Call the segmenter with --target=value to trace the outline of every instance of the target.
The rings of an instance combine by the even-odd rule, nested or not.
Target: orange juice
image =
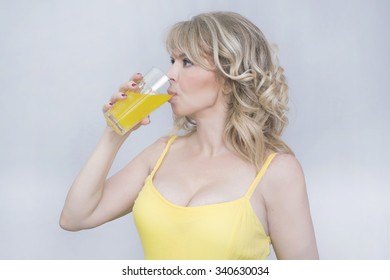
[[[105,117],[108,123],[118,134],[122,135],[127,132],[137,124],[144,118],[153,111],[169,100],[172,96],[168,94],[145,94],[128,91],[126,99],[117,101],[112,108],[105,113]]]

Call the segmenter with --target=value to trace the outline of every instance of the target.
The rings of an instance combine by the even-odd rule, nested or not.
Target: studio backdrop
[[[289,125],[283,137],[294,151],[304,170],[319,250],[322,259],[390,259],[390,148],[389,114],[390,94],[389,86],[390,46],[389,18],[390,2],[383,0],[277,1],[247,0],[234,1],[186,0],[95,0],[85,1],[67,0],[0,0],[0,93],[1,97],[0,124],[0,259],[143,259],[143,253],[131,214],[95,229],[77,232],[66,232],[59,227],[58,222],[66,195],[73,180],[94,148],[105,126],[101,107],[134,72],[146,72],[152,65],[168,70],[170,60],[164,45],[165,35],[172,24],[202,12],[221,10],[241,13],[260,27],[270,41],[278,46],[280,64],[284,67],[290,89]],[[110,173],[117,171],[143,149],[172,129],[171,107],[167,104],[151,115],[151,125],[141,128],[129,138],[121,149]]]

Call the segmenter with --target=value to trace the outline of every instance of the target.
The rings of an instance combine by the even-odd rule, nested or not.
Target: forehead
[[[186,58],[188,56],[185,53],[178,50],[173,50],[171,54],[170,53],[171,57],[182,59],[182,58]]]

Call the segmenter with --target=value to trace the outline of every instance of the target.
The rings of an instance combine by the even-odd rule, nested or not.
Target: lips
[[[177,94],[177,93],[169,89],[168,88],[168,92],[167,90],[168,94],[169,94],[173,96]]]
[[[168,102],[170,102],[171,103],[177,95],[177,93],[170,90],[168,90],[168,94],[172,96],[171,97]]]

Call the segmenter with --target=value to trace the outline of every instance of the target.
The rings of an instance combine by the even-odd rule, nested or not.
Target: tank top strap
[[[257,186],[268,168],[273,159],[277,153],[273,153],[269,155],[258,173],[249,188],[246,194],[245,193],[245,197],[249,199],[252,195]]]
[[[167,143],[157,162],[152,171],[151,176],[153,177],[156,172],[160,166],[166,155],[170,147],[173,142],[177,137],[177,135],[174,135],[169,138]]]

